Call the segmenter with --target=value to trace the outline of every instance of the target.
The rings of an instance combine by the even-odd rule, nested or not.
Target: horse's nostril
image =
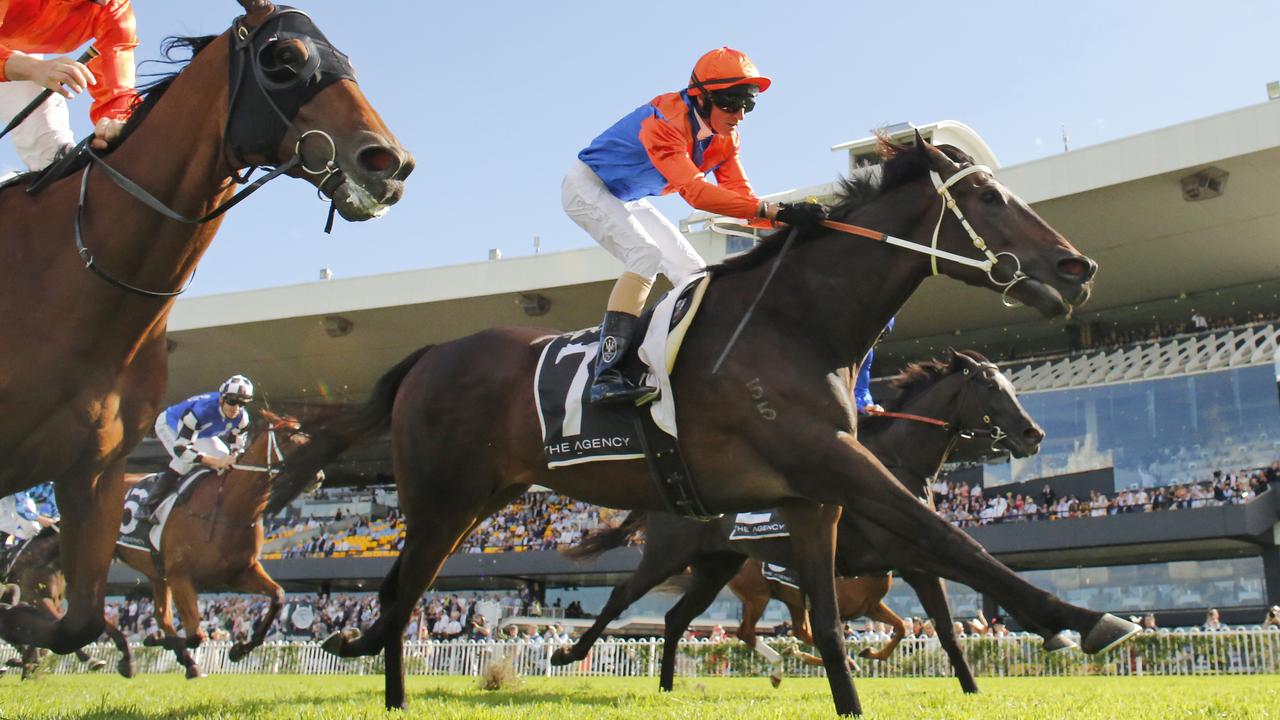
[[[1063,278],[1076,282],[1086,282],[1092,277],[1097,267],[1096,263],[1084,256],[1076,256],[1060,260],[1057,264],[1058,271]]]
[[[397,163],[397,155],[388,148],[378,146],[363,149],[358,155],[358,162],[361,168],[376,173],[384,173],[390,171]]]
[[[1033,427],[1028,427],[1024,432],[1024,436],[1028,441],[1039,443],[1044,437],[1044,432],[1037,428]]]

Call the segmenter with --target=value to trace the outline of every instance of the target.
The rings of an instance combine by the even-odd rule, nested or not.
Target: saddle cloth
[[[200,468],[184,476],[177,491],[164,500],[157,509],[154,522],[149,518],[141,516],[140,509],[155,487],[159,477],[158,473],[143,477],[127,492],[125,505],[117,543],[119,545],[149,552],[157,552],[161,550],[160,543],[167,520],[173,508],[187,499],[200,479],[212,472],[210,468]]]
[[[734,525],[729,537],[730,541],[739,540],[755,540],[773,538],[790,537],[789,531],[776,509],[767,511],[738,513],[735,518]]]
[[[645,456],[634,420],[635,411],[628,407],[592,405],[588,399],[599,339],[599,327],[557,336],[546,345],[538,362],[534,377],[535,395],[548,467],[553,468],[595,461],[640,459]],[[669,378],[681,344],[705,293],[707,275],[696,275],[664,296],[642,320],[644,334],[635,357],[629,358],[623,370],[630,377],[645,376],[644,382],[659,389],[655,396],[643,399],[657,427],[673,437],[677,436],[674,401]]]
[[[769,563],[762,563],[762,574],[766,580],[773,581],[798,589],[799,589],[798,579],[794,573],[787,568],[777,565]]]

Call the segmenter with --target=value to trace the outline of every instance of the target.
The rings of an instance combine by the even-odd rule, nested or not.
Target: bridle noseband
[[[87,202],[88,180],[92,168],[99,165],[116,186],[164,217],[184,224],[201,225],[219,217],[274,178],[296,169],[313,176],[322,176],[316,187],[320,198],[331,202],[325,232],[331,229],[336,209],[331,196],[336,186],[325,193],[332,180],[342,178],[335,139],[319,128],[303,131],[292,121],[301,107],[324,88],[343,79],[355,82],[355,74],[347,57],[331,45],[305,12],[281,5],[260,24],[251,28],[245,24],[247,15],[234,20],[231,31],[230,73],[231,79],[227,119],[224,126],[222,156],[230,158],[231,179],[246,186],[206,215],[194,219],[175,211],[114,168],[88,146],[92,136],[80,142],[75,151],[90,158],[82,173],[74,224],[75,247],[86,268],[114,287],[149,298],[172,298],[185,292],[194,280],[194,272],[177,291],[152,291],[126,283],[101,269],[84,242],[82,223]],[[297,40],[307,49],[307,60],[299,71],[285,64],[264,68],[262,53],[278,40]],[[312,135],[328,140],[329,157],[319,169],[309,167],[303,155],[303,143]],[[270,171],[252,182],[248,179],[258,167],[243,160],[246,155],[260,156],[275,164]],[[274,155],[289,132],[297,136],[292,156],[281,163]],[[243,174],[233,169],[238,165],[250,166]]]

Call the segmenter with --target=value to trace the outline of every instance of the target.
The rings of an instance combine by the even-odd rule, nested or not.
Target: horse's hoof
[[[1113,648],[1141,631],[1139,625],[1108,613],[1103,615],[1090,631],[1084,636],[1082,648],[1085,653],[1092,654],[1103,653]]]
[[[1074,641],[1063,632],[1060,632],[1043,641],[1043,648],[1045,652],[1051,654],[1069,650],[1078,647],[1077,643]]]
[[[571,663],[576,660],[572,655],[572,648],[561,647],[554,651],[549,661],[552,666],[563,666]]]
[[[359,638],[361,635],[360,631],[355,629],[347,629],[335,632],[330,635],[322,642],[321,646],[322,650],[330,654],[340,657],[345,657],[343,651],[347,643],[351,642]]]
[[[858,653],[858,657],[865,658],[873,658],[873,656],[871,648],[864,648]]]
[[[8,667],[18,668],[23,666],[23,661],[19,658],[9,658],[5,663],[5,666]]]
[[[164,645],[164,635],[157,633],[143,637],[142,644],[147,647],[156,647]]]
[[[136,670],[133,662],[122,658],[117,665],[117,672],[123,677],[127,679],[133,679],[136,675]]]
[[[93,672],[100,671],[107,665],[106,661],[96,658],[91,658],[87,664],[88,671]]]
[[[228,651],[228,659],[233,662],[238,662],[245,658],[249,653],[249,648],[243,643],[238,642]]]
[[[205,675],[197,666],[194,665],[187,667],[185,675],[186,679],[190,680],[203,678]]]
[[[776,670],[769,674],[769,679],[771,683],[773,688],[778,688],[781,684],[783,680],[783,676],[781,672]]]

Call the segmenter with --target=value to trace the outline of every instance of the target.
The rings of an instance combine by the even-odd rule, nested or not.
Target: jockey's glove
[[[776,214],[776,220],[789,225],[804,228],[815,226],[828,218],[828,209],[820,203],[808,201],[790,203],[779,203],[779,208]]]

